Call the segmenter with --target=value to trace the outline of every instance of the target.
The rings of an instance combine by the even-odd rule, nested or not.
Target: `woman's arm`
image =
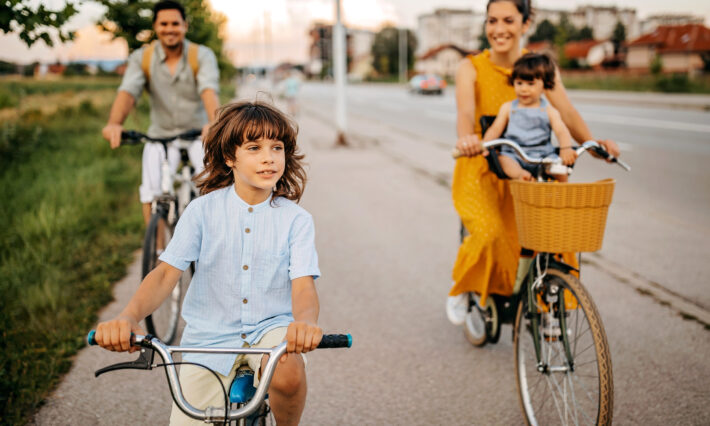
[[[322,330],[317,325],[319,313],[319,303],[314,281],[313,276],[304,276],[292,280],[292,309],[294,320],[289,326],[287,332],[287,352],[306,353],[316,348],[320,342],[322,337]],[[282,361],[286,359],[282,356]]]
[[[500,138],[503,134],[507,125],[509,118],[511,106],[511,102],[505,102],[501,107],[493,123],[486,132],[483,138],[483,142]]]
[[[472,156],[483,152],[481,142],[475,134],[475,87],[476,73],[475,68],[467,56],[461,60],[455,76],[457,117],[456,125],[458,139],[456,143],[457,150],[464,156]]]
[[[559,69],[557,69],[555,75],[555,84],[554,88],[546,91],[545,94],[550,103],[558,110],[562,120],[569,130],[573,138],[580,144],[588,140],[593,140],[592,134],[584,121],[569,99],[562,81]],[[598,142],[608,150],[613,156],[619,156],[619,149],[615,142],[608,140],[599,140]]]
[[[117,317],[112,320],[104,322],[98,324],[95,337],[98,344],[106,349],[114,351],[124,351],[128,350],[132,352],[138,349],[130,346],[131,332],[143,334],[138,322],[154,311],[170,294],[183,272],[163,261],[152,271],[147,275],[125,308]]]

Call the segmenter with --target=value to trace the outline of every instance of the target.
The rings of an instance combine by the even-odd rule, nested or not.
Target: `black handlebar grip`
[[[342,334],[332,334],[328,335],[323,335],[322,339],[318,347],[319,349],[326,348],[350,348],[352,345],[352,336],[349,334],[346,335]]]
[[[594,152],[600,156],[605,159],[607,159],[611,156],[610,155],[604,148],[600,146],[601,147],[595,147],[593,148]]]

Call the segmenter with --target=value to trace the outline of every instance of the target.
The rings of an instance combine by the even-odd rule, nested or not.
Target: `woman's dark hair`
[[[159,11],[164,10],[178,10],[180,13],[184,21],[186,20],[186,16],[184,7],[179,2],[171,0],[164,0],[160,1],[153,6],[153,15],[152,22],[155,23],[157,16]]]
[[[531,5],[531,0],[489,0],[486,7],[487,12],[491,4],[496,2],[507,1],[513,3],[516,7],[518,11],[522,14],[523,18],[523,23],[527,22],[531,18],[532,14]]]
[[[284,142],[285,166],[283,175],[276,184],[272,200],[280,196],[298,202],[302,196],[306,181],[306,175],[301,160],[305,157],[298,150],[296,141],[298,130],[296,125],[274,106],[261,102],[242,102],[227,104],[218,110],[218,118],[210,127],[206,138],[203,142],[205,151],[204,160],[205,169],[195,179],[202,195],[234,184],[232,169],[226,164],[226,159],[235,162],[237,147],[248,141],[255,141],[263,138],[277,140]]]
[[[536,79],[542,79],[543,83],[545,89],[553,89],[555,82],[555,75],[556,67],[554,61],[547,55],[539,53],[527,53],[521,57],[514,63],[512,72],[509,78],[509,82],[512,86],[515,79],[519,79],[527,81],[533,81]]]

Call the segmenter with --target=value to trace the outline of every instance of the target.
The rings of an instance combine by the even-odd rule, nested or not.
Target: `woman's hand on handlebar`
[[[456,149],[464,156],[473,156],[482,154],[487,157],[488,152],[483,146],[483,142],[475,134],[462,136],[458,139],[456,145]]]
[[[618,146],[614,141],[610,140],[597,140],[598,143],[610,154],[614,157],[619,157],[620,155],[620,150]],[[596,156],[597,155],[592,152],[592,154]]]
[[[284,362],[288,356],[289,353],[305,353],[316,349],[322,338],[323,334],[322,329],[316,325],[305,321],[293,321],[288,327],[286,336],[287,346],[287,353],[282,356],[280,361]]]
[[[141,328],[136,320],[127,316],[119,316],[112,320],[99,323],[96,328],[96,332],[94,338],[98,345],[108,350],[119,352],[127,351],[132,353],[140,349],[131,345],[131,334],[138,334],[142,335],[146,334]]]
[[[119,147],[121,142],[121,134],[123,130],[123,126],[119,124],[107,124],[102,130],[102,136],[109,142],[112,149],[115,149]]]

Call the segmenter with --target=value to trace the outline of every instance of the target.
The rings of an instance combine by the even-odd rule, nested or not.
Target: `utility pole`
[[[336,126],[337,130],[336,143],[337,146],[345,146],[347,143],[345,135],[347,126],[346,119],[345,81],[346,77],[346,41],[345,30],[342,24],[341,17],[341,0],[335,0],[336,6],[336,22],[333,33],[333,49],[334,75],[336,90]]]
[[[399,79],[400,83],[406,83],[408,67],[407,66],[407,28],[400,28],[399,31]]]

